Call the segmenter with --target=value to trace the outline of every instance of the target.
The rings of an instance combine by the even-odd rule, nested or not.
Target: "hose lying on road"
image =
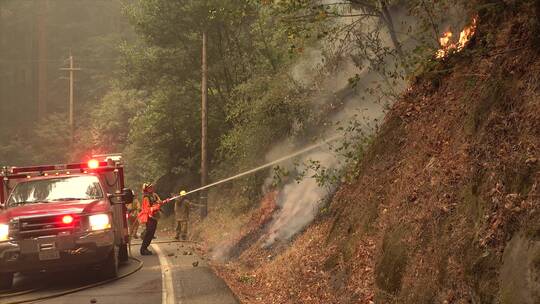
[[[36,288],[22,291],[11,293],[0,293],[0,299],[5,298],[20,296],[27,294],[44,289],[46,287],[44,286],[42,287]]]
[[[6,303],[2,302],[4,304],[17,304],[28,303],[50,299],[59,297],[75,293],[81,291],[104,285],[127,277],[139,271],[143,266],[143,262],[139,259],[132,257],[128,258],[138,263],[137,267],[129,272],[118,276],[114,278],[75,288],[45,296],[34,298],[28,299],[18,300],[11,302]],[[18,296],[30,293],[45,288],[40,288],[27,291],[24,291],[17,293],[1,295],[2,298]]]
[[[188,243],[195,244],[199,244],[201,243],[196,241],[180,240],[166,240],[164,241],[152,241],[151,244],[160,244],[177,243]],[[130,245],[140,245],[143,243],[139,242],[135,242],[137,243],[130,243]]]

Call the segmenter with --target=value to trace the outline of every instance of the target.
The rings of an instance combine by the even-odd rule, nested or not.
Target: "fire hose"
[[[319,148],[325,144],[332,142],[343,137],[343,135],[337,135],[321,142],[307,147],[303,149],[260,166],[255,168],[224,179],[204,186],[198,188],[172,197],[165,200],[165,203],[169,202],[194,193],[219,185],[238,178],[248,175],[252,174],[259,171],[273,166],[277,164],[293,158],[310,151]]]
[[[129,272],[107,280],[102,281],[79,287],[56,293],[49,295],[28,299],[18,300],[11,302],[6,303],[2,302],[4,304],[19,304],[28,303],[50,299],[56,298],[75,293],[85,290],[104,285],[127,277],[137,272],[142,269],[143,265],[142,261],[138,259],[133,257],[128,258],[138,263],[137,267]],[[22,296],[37,291],[45,289],[47,287],[42,287],[29,290],[8,294],[0,294],[0,299],[4,298]]]

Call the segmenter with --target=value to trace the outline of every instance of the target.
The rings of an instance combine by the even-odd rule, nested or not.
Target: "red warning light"
[[[99,161],[95,159],[92,159],[88,161],[88,168],[92,169],[96,169],[99,168],[100,163],[99,162]]]
[[[71,215],[66,215],[64,216],[63,216],[62,220],[63,224],[67,224],[66,225],[73,223],[74,219]]]

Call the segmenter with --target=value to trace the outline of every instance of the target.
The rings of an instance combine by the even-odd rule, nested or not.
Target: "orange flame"
[[[453,33],[449,31],[446,32],[442,34],[444,35],[439,39],[441,47],[447,47],[450,42],[451,39],[453,35]]]
[[[450,41],[452,40],[453,32],[449,31],[444,32],[439,41],[441,47],[436,53],[436,58],[440,59],[446,57],[450,52],[454,50],[458,52],[462,50],[472,38],[476,32],[477,24],[477,17],[474,17],[470,25],[466,26],[461,32],[457,43]]]
[[[460,37],[459,39],[457,48],[458,50],[462,50],[475,34],[477,26],[477,17],[474,17],[471,24],[463,29],[464,30],[460,33]]]

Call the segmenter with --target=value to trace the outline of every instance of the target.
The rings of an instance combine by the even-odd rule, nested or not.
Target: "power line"
[[[57,59],[43,60],[10,60],[0,59],[0,62],[5,63],[29,63],[50,62],[57,62],[64,63],[68,61],[70,59],[66,60]],[[117,61],[121,59],[121,57],[117,57],[119,58],[88,58],[78,59],[78,61],[94,62],[97,61]]]
[[[69,59],[59,59],[37,60],[12,60],[0,59],[0,63],[28,63],[49,62],[58,62],[65,63],[69,61]],[[114,58],[86,58],[76,59],[80,62],[92,62],[107,61],[105,62],[118,61],[124,58],[122,57],[118,57]],[[181,56],[157,56],[154,58],[159,59],[177,59]]]

